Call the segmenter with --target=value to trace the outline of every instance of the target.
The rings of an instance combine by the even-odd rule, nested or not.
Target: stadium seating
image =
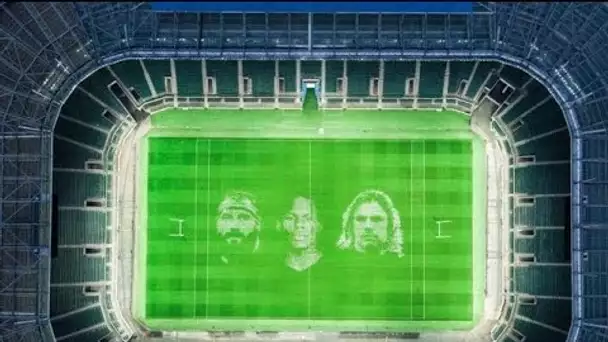
[[[533,296],[534,304],[518,306],[512,334],[520,334],[527,337],[526,341],[564,340],[569,326],[571,312],[570,307],[571,282],[564,280],[570,277],[569,214],[569,197],[570,157],[569,138],[565,120],[558,105],[549,95],[545,88],[519,70],[506,66],[500,71],[500,77],[513,86],[520,87],[529,82],[524,89],[524,97],[508,110],[502,113],[499,119],[509,126],[515,144],[514,149],[521,158],[512,158],[512,193],[523,194],[534,198],[534,205],[513,205],[512,224],[515,232],[512,236],[513,250],[515,256],[522,254],[534,256],[534,263],[521,265],[516,262],[513,268],[513,292]],[[534,231],[532,235],[519,235],[518,230]]]
[[[330,60],[326,62],[326,69],[325,82],[326,92],[329,97],[337,92],[337,86],[338,79],[343,76],[343,61],[338,61]]]
[[[102,149],[107,138],[107,133],[103,131],[94,129],[90,127],[68,119],[64,116],[60,116],[57,121],[56,126],[56,133],[64,137],[81,143],[94,148]]]
[[[53,145],[55,151],[62,151],[60,155],[56,153],[53,162],[55,168],[76,169],[82,169],[86,160],[97,160],[101,158],[101,154],[91,150],[86,149],[81,146],[60,139],[56,136]]]
[[[125,111],[123,106],[110,90],[108,87],[115,79],[112,75],[106,68],[102,68],[83,81],[79,87],[80,87],[99,99],[108,107],[113,109],[117,112],[124,114]]]
[[[243,61],[243,76],[251,78],[252,86],[252,92],[251,96],[268,97],[274,96],[275,61]]]
[[[73,311],[98,304],[98,298],[93,296],[83,296],[83,287],[57,287],[52,289],[53,293],[51,297],[51,302],[50,306],[52,317],[68,314]]]
[[[105,176],[99,173],[71,172],[54,172],[54,180],[56,188],[63,190],[57,196],[59,206],[74,207],[83,207],[86,200],[93,198],[103,198],[106,191]]]
[[[207,61],[207,73],[208,77],[215,77],[216,80],[217,94],[222,96],[231,97],[236,97],[239,95],[238,90],[238,78],[237,61]]]
[[[177,83],[177,92],[178,96],[191,97],[203,97],[202,69],[202,65],[201,61],[191,60],[176,60],[175,64]]]
[[[285,84],[285,93],[292,93],[296,91],[296,61],[279,61],[279,77],[283,77]]]
[[[144,72],[138,60],[130,60],[115,64],[110,67],[121,80],[124,84],[134,88],[138,92],[142,99],[148,98],[152,96],[150,89],[146,81],[145,77]]]
[[[165,77],[170,77],[171,75],[170,63],[169,60],[147,60],[143,62],[150,77],[157,94],[162,94],[169,93],[171,92],[166,92],[165,85]]]
[[[425,63],[421,63],[421,69],[420,71],[421,75],[419,89],[419,96],[423,98],[441,98],[443,95],[443,90],[446,66],[446,62],[427,62]]]
[[[389,61],[385,63],[385,71],[384,82],[383,97],[388,99],[393,98],[402,98],[406,96],[405,92],[406,90],[406,79],[411,79],[415,78],[416,62]]]
[[[91,341],[108,342],[112,341],[112,336],[110,332],[107,327],[98,325],[90,327],[85,331],[82,332],[75,336],[66,338],[62,341],[71,342]]]
[[[112,336],[108,327],[103,318],[98,294],[85,294],[85,286],[95,286],[107,280],[106,267],[106,259],[101,256],[93,256],[85,255],[85,248],[92,245],[95,249],[99,245],[106,244],[107,216],[105,212],[85,207],[85,201],[92,199],[106,198],[106,176],[99,172],[87,170],[85,166],[86,162],[102,160],[102,152],[107,142],[109,132],[118,121],[116,115],[126,115],[125,111],[116,98],[106,86],[116,79],[107,69],[102,68],[80,84],[67,100],[62,109],[55,128],[53,171],[53,185],[58,210],[54,215],[57,222],[57,252],[51,261],[51,322],[56,338],[65,341],[104,341]],[[137,77],[126,77],[141,70],[139,63],[127,62],[130,64],[118,65],[115,70],[125,77],[124,83],[130,86],[141,88]],[[143,94],[145,90],[138,90]]]
[[[499,68],[500,64],[495,62],[479,62],[477,68],[476,68],[468,88],[466,95],[468,97],[474,99],[476,95],[483,85],[490,72]]]
[[[514,250],[518,253],[535,254],[536,261],[540,263],[544,263],[563,262],[565,259],[565,253],[567,253],[567,246],[564,237],[564,232],[559,230],[539,230],[534,233],[535,234],[534,238],[519,238],[514,240]]]
[[[72,341],[96,341],[108,335],[110,331],[103,324],[103,318],[100,306],[94,306],[72,314],[52,321],[53,330],[56,336],[65,337],[69,337],[82,330],[88,330],[83,333],[78,333],[78,335],[73,337]],[[89,340],[84,338],[96,338],[93,340]]]
[[[570,271],[569,267],[549,266],[528,266],[524,267],[514,267],[515,292],[532,295],[549,296],[556,296],[569,297],[571,288],[563,283],[570,283],[563,279],[568,279],[568,275]],[[536,317],[536,320],[543,321],[547,319],[546,317]]]
[[[62,108],[62,114],[82,121],[90,125],[92,125],[102,129],[108,130],[113,126],[112,122],[103,116],[105,110],[107,110],[107,107],[97,102],[86,93],[77,87],[74,92],[70,96]]]
[[[548,95],[546,91],[542,87],[539,83],[533,82],[527,87],[523,88],[524,92],[524,96],[520,99],[508,110],[504,112],[502,116],[502,120],[507,123],[512,122],[532,108],[538,104]]]
[[[538,317],[543,317],[543,323],[548,324],[559,329],[568,330],[569,326],[569,317],[571,309],[571,304],[570,300],[557,300],[541,298],[536,298],[536,305],[519,305],[518,315],[531,319],[538,319]]]
[[[568,182],[569,176],[569,165],[565,164],[558,165],[536,165],[532,167],[522,167],[513,169],[513,184],[515,193],[530,194],[566,194],[570,191]]]
[[[106,223],[107,218],[105,213],[97,211],[89,211],[63,210],[58,212],[58,243],[61,245],[73,245],[96,244],[101,244],[105,243],[105,236],[107,228]]]
[[[54,259],[55,263],[51,273],[51,280],[52,284],[94,282],[103,281],[105,278],[105,260],[101,257],[84,256],[84,248],[59,248],[57,257]]]
[[[520,127],[525,129],[514,129],[513,134],[514,138],[519,141],[531,138],[537,135],[561,128],[566,129],[566,126],[563,118],[560,118],[561,112],[558,105],[553,101],[546,101],[536,105],[520,115],[517,120],[520,121],[516,124],[511,122],[511,127]]]
[[[500,73],[501,77],[509,84],[515,87],[521,87],[530,80],[530,76],[525,72],[520,69],[506,66],[506,71]],[[537,82],[534,83],[538,84]]]
[[[319,61],[301,61],[300,67],[301,71],[301,78],[303,79],[320,78],[321,76],[321,62]]]
[[[539,341],[537,335],[552,341],[564,337],[560,331],[567,330],[570,320],[570,281],[563,281],[570,278],[567,226],[569,220],[565,212],[568,205],[570,166],[569,136],[560,108],[543,87],[520,70],[494,62],[450,61],[449,66],[448,93],[472,99],[478,94],[491,71],[496,70],[504,81],[517,88],[525,86],[521,100],[509,109],[493,116],[509,128],[515,145],[508,147],[521,156],[534,156],[534,160],[526,162],[513,158],[511,168],[511,193],[534,197],[534,205],[517,205],[517,198],[513,199],[511,224],[514,231],[511,235],[514,262],[517,254],[533,254],[535,258],[531,264],[521,265],[515,262],[511,270],[512,295],[537,296],[534,304],[520,305],[508,304],[514,318],[512,326],[503,321],[493,334],[505,336],[506,342],[519,333],[527,337],[527,341]],[[105,212],[85,207],[84,201],[93,198],[106,198],[106,176],[85,169],[86,161],[100,160],[110,131],[117,122],[115,115],[125,115],[124,109],[106,86],[115,79],[108,69],[102,68],[87,79],[72,93],[63,107],[55,129],[53,185],[58,197],[58,242],[60,246],[96,245],[106,243],[107,216]],[[108,281],[104,257],[86,256],[82,248],[61,247],[52,262],[51,312],[56,336],[68,341],[100,340],[109,334],[108,328],[104,326],[99,297],[83,294],[84,285]],[[407,96],[415,96],[415,87],[407,94],[407,80],[416,78],[416,61],[385,61],[383,99],[401,99]],[[252,80],[252,94],[247,96],[274,97],[275,61],[243,61],[243,75]],[[379,62],[347,61],[348,97],[352,99],[369,97],[370,78],[379,76]],[[202,63],[198,61],[175,61],[175,67],[178,97],[203,97]],[[218,97],[238,97],[237,61],[206,61],[207,76],[215,78]],[[418,96],[422,98],[442,98],[447,62],[424,62],[420,63]],[[139,61],[124,61],[110,67],[127,88],[133,87],[142,97],[142,103],[152,96]],[[147,60],[142,61],[158,94],[165,94],[165,77],[171,76],[170,60]],[[337,79],[343,76],[343,61],[327,60],[324,85],[328,97],[336,97]],[[279,77],[283,78],[287,98],[296,91],[296,61],[279,61]],[[301,61],[301,78],[321,77],[321,61]],[[520,236],[516,231],[522,227],[535,232],[530,236]],[[466,94],[462,82],[470,80]],[[532,322],[538,322],[553,328],[547,328]]]
[[[536,197],[533,206],[516,206],[513,210],[512,224],[515,226],[528,227],[564,227],[567,223],[564,211],[567,200],[561,197]]]
[[[533,323],[517,319],[515,320],[514,328],[524,336],[530,336],[534,338],[541,338],[545,341],[560,341],[565,339],[566,334],[557,332],[537,325]],[[526,339],[527,341],[531,339]]]
[[[371,78],[378,77],[379,73],[379,69],[378,62],[356,61],[350,61],[347,63],[348,81],[348,98],[370,97],[370,82]]]
[[[567,161],[570,157],[569,142],[569,134],[567,130],[564,130],[538,139],[532,144],[525,144],[517,147],[518,153],[523,156],[535,154],[536,161],[540,162],[551,161]]]
[[[450,61],[450,75],[448,89],[448,94],[462,95],[460,91],[464,89],[464,84],[462,87],[461,85],[463,81],[467,82],[470,76],[474,66],[475,62],[461,61]]]

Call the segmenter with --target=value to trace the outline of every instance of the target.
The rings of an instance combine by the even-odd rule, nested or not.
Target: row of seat
[[[519,304],[509,303],[508,307],[516,307],[506,317],[513,323],[503,331],[504,341],[564,341],[571,322],[570,241],[570,139],[565,118],[559,106],[549,93],[546,88],[521,70],[504,66],[498,68],[498,75],[505,83],[517,90],[514,98],[508,99],[494,115],[494,119],[507,127],[514,143],[509,149],[517,154],[511,158],[509,189],[514,196],[510,199],[511,221],[512,230],[509,235],[511,247],[510,261],[512,265],[510,283],[512,292]]]
[[[416,61],[386,61],[384,65],[383,98],[401,98],[415,95],[425,98],[439,98],[443,96],[444,83],[448,62],[421,62],[420,67],[418,93],[415,93],[416,86],[408,90],[407,79],[416,79]],[[149,73],[156,95],[173,92],[165,82],[165,78],[172,75],[169,61],[143,61],[143,67],[136,61],[121,62],[110,67],[125,82],[137,90],[143,99],[149,98],[153,93],[146,81],[144,74]],[[450,62],[447,94],[474,97],[490,71],[500,64],[493,62]],[[365,61],[347,61],[346,66],[347,81],[346,89],[348,97],[370,97],[370,80],[380,77],[380,63]],[[201,61],[175,60],[175,74],[177,81],[177,95],[185,97],[202,97],[204,93],[203,80],[203,66]],[[242,75],[252,80],[251,96],[274,97],[275,61],[243,61]],[[227,97],[239,96],[238,66],[236,61],[219,61],[211,60],[205,62],[206,76],[215,78],[216,86],[216,95]],[[325,61],[325,88],[328,95],[340,92],[339,80],[344,76],[344,61]],[[282,80],[281,92],[294,93],[298,87],[296,81],[297,67],[295,61],[278,61],[278,75]],[[301,61],[300,66],[300,79],[320,79],[322,75],[322,63],[318,61]],[[470,85],[464,88],[463,84],[469,81]]]
[[[60,111],[55,130],[53,167],[53,187],[58,208],[56,214],[57,228],[54,232],[58,246],[57,253],[52,259],[51,276],[51,295],[50,300],[51,324],[56,338],[65,341],[111,341],[113,335],[102,314],[100,299],[98,293],[87,293],[87,287],[94,287],[107,281],[108,277],[104,258],[99,254],[90,256],[85,254],[87,246],[102,250],[100,246],[106,243],[108,213],[103,211],[86,208],[86,200],[105,198],[107,175],[86,166],[87,162],[102,161],[104,147],[107,142],[110,132],[121,116],[126,117],[127,113],[108,87],[115,79],[107,69],[101,69],[76,87]],[[138,90],[147,96],[151,96],[140,83]],[[128,81],[137,84],[137,78]],[[139,62],[133,61],[135,65],[139,67]],[[134,67],[128,64],[123,67]]]

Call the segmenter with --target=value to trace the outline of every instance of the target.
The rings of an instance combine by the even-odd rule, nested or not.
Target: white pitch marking
[[[442,239],[451,238],[451,236],[449,235],[442,235],[441,226],[442,224],[451,223],[453,222],[450,220],[439,220],[435,219],[435,223],[437,224],[438,232],[438,233],[436,236],[437,239]]]
[[[183,219],[173,218],[168,219],[172,222],[177,222],[178,224],[178,233],[174,234],[170,234],[171,237],[184,237],[183,230],[183,223],[185,220]]]

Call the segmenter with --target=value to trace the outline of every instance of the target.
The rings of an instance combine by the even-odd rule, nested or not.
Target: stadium
[[[602,3],[471,3],[468,10],[438,10],[432,6],[396,13],[388,3],[373,3],[357,11],[338,6],[320,11],[279,3],[271,14],[257,7],[210,9],[172,9],[152,3],[2,2],[0,10],[1,217],[0,244],[0,341],[413,341],[608,342],[608,210],[608,143],[605,123],[608,107],[608,6]]]

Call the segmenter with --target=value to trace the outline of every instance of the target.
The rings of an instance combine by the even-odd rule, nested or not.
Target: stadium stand
[[[466,96],[472,99],[477,100],[477,93],[481,90],[481,86],[485,83],[487,78],[492,71],[496,70],[499,64],[492,62],[483,61],[477,63],[470,75],[469,78],[470,81],[466,92]]]
[[[218,96],[233,97],[239,96],[239,85],[237,67],[237,61],[207,61],[207,73],[208,77],[212,77],[215,79],[216,87],[216,93]]]
[[[186,61],[175,61],[177,92],[178,96],[185,97],[201,97],[203,93],[202,68],[200,61],[184,60]]]
[[[401,62],[397,61],[393,62],[389,62],[385,63],[385,75],[384,79],[385,81],[383,97],[386,98],[401,98],[407,96],[413,96],[415,92],[415,75],[416,66],[415,62]],[[407,80],[412,80],[409,85]]]
[[[347,94],[349,97],[356,98],[367,97],[371,96],[370,85],[371,80],[378,77],[378,62],[366,62],[348,61],[347,66],[347,77],[348,81]]]
[[[296,62],[311,53],[326,57],[326,93],[329,101],[336,92],[346,59],[346,96],[357,101],[368,97],[372,77],[379,77],[379,55],[391,60],[390,54],[383,55],[374,39],[387,39],[395,32],[369,31],[356,14],[320,17],[318,26],[333,25],[333,35],[312,34],[315,40],[307,52],[308,15],[283,16],[274,14],[264,18],[265,39],[243,39],[241,15],[211,15],[208,26],[197,26],[196,42],[179,49],[177,40],[188,36],[186,19],[180,24],[181,13],[160,14],[152,12],[147,4],[119,3],[0,3],[0,36],[7,36],[6,52],[0,58],[4,73],[0,85],[9,95],[0,100],[3,117],[3,211],[2,252],[32,269],[23,282],[21,263],[3,264],[2,284],[12,284],[0,295],[0,327],[4,341],[126,341],[134,336],[124,333],[107,316],[113,311],[104,296],[110,287],[110,238],[108,190],[112,180],[107,170],[117,138],[133,123],[124,106],[108,87],[115,81],[140,94],[143,106],[156,95],[171,94],[174,82],[179,98],[200,97],[204,87],[204,74],[213,79],[208,97],[237,98],[239,94],[238,59],[244,59],[243,70],[253,81],[253,96],[278,96],[267,83],[273,80],[275,59],[286,98],[296,99],[298,68],[303,75],[314,74],[321,62]],[[390,60],[384,63],[383,99],[430,98],[442,107],[446,94],[479,105],[485,99],[494,104],[489,114],[493,129],[510,151],[509,222],[509,274],[504,307],[490,337],[497,341],[606,341],[606,234],[606,171],[608,152],[604,126],[608,107],[605,86],[605,40],[608,9],[604,4],[532,3],[484,3],[487,13],[430,22],[435,17],[408,15],[408,25],[400,26],[400,43],[393,55],[411,51],[407,61]],[[57,221],[57,253],[52,257],[48,254],[51,188],[59,206],[52,219]],[[44,228],[39,237],[21,240],[19,250],[8,235],[29,237]],[[256,48],[271,57],[269,61],[254,61]],[[334,52],[322,46],[328,39],[340,46]],[[369,50],[376,51],[362,62],[354,56]],[[33,172],[24,165],[34,157],[38,167]],[[188,58],[187,48],[197,51],[200,60]],[[418,107],[415,100],[401,103],[407,108]],[[10,171],[18,163],[26,174]],[[220,61],[211,51],[226,51]],[[378,19],[390,27],[389,14]],[[161,58],[173,52],[174,61]],[[221,42],[219,28],[227,30]],[[438,29],[444,39],[433,37]]]
[[[512,161],[513,223],[511,235],[514,255],[533,255],[535,260],[528,264],[513,263],[512,293],[525,295],[535,303],[519,307],[519,311],[513,313],[518,331],[525,335],[541,329],[540,333],[548,333],[537,325],[530,326],[531,321],[565,331],[571,318],[567,315],[569,304],[570,283],[561,281],[570,272],[566,259],[566,238],[564,231],[564,196],[568,194],[569,165],[567,140],[556,146],[548,146],[542,143],[544,139],[556,139],[545,133],[567,127],[554,100],[537,106],[549,94],[527,84],[532,90],[515,106],[502,112],[495,120],[504,120],[507,127],[517,120],[525,123],[517,130],[513,130],[514,150],[522,146],[519,156],[535,156],[520,162],[515,156]],[[70,150],[102,150],[107,139],[105,134],[93,134],[60,117],[56,128],[57,140],[55,155],[71,155],[70,162],[78,161],[79,173],[55,171],[54,187],[62,190],[59,199],[60,208],[66,207],[59,217],[60,227],[78,226],[83,235],[72,239],[103,243],[103,213],[79,212],[87,199],[104,197],[104,176],[97,173],[87,173],[83,168],[89,154],[76,154]],[[103,258],[93,258],[76,249],[62,249],[53,265],[53,282],[58,284],[91,283],[105,280]],[[480,93],[492,71],[500,70],[500,77],[512,74],[511,81],[520,87],[529,82],[515,68],[494,63],[458,62],[456,73],[459,80],[473,79],[467,93],[473,96]],[[421,97],[442,98],[447,63],[433,62],[421,62],[419,79]],[[202,61],[175,61],[177,77],[177,89],[180,97],[200,96],[196,89],[202,88]],[[353,63],[347,71],[348,80],[358,85],[349,88],[349,98],[369,97],[370,80],[378,75],[379,62]],[[236,63],[207,61],[207,67],[211,75],[223,75],[217,79],[217,97],[236,96]],[[243,65],[249,77],[272,83],[273,78],[268,71],[273,62],[244,61]],[[142,78],[129,76],[141,70],[124,66],[132,60],[111,65],[112,70],[129,70],[126,76],[116,80],[143,93],[147,85],[141,82]],[[393,77],[385,89],[396,97],[405,97],[405,73],[396,63],[387,63],[388,70],[400,68],[401,79]],[[291,89],[295,89],[297,63],[283,60],[279,65],[280,76],[293,82]],[[86,107],[79,107],[79,112],[72,114],[76,120],[90,120],[77,114],[100,111],[97,101],[86,101]],[[97,310],[87,309],[74,318],[85,324],[82,331],[100,322],[78,318],[89,312],[93,318]],[[302,77],[315,77],[316,64],[301,65]],[[74,291],[82,306],[70,310],[77,310],[90,305],[90,298],[81,291]],[[66,104],[66,113],[72,103],[83,103],[83,94],[76,91]],[[519,195],[534,199],[533,205],[514,203]],[[416,63],[401,63],[415,77]],[[557,149],[562,151],[542,154],[536,159],[537,149]],[[342,63],[327,61],[328,70],[340,69]],[[109,83],[114,81],[102,68],[103,78],[91,77]],[[563,309],[558,320],[547,307]],[[170,61],[154,61],[153,65],[171,65]],[[151,74],[151,79],[162,79],[163,73]],[[275,95],[267,88],[258,93],[265,95]],[[65,270],[80,269],[81,273],[61,273]],[[64,141],[72,142],[72,146],[63,151]],[[74,136],[65,136],[69,132],[79,132]],[[98,92],[106,101],[109,96]],[[62,238],[59,244],[70,244]],[[57,327],[56,332],[61,333],[65,330]],[[58,164],[58,170],[66,166]],[[333,75],[341,75],[334,71]]]
[[[296,62],[287,60],[288,61],[279,61],[279,77],[283,78],[285,86],[284,89],[284,93],[296,93]]]
[[[275,66],[274,61],[243,61],[243,75],[250,79],[251,84],[250,89],[252,93],[246,94],[247,96],[262,97],[273,97],[275,92],[274,90]]]
[[[167,78],[171,78],[171,71],[170,64],[168,60],[146,60],[143,64],[151,80],[153,86],[157,94],[172,94],[170,83],[167,83]]]
[[[429,62],[425,63],[421,63],[420,77],[419,96],[425,98],[439,98],[443,97],[443,89],[446,70],[446,62]]]
[[[108,108],[110,108],[119,113],[124,114],[125,110],[118,99],[114,96],[109,87],[115,79],[113,78],[111,73],[105,68],[99,70],[81,83],[80,86],[83,92],[87,93],[88,92],[94,100],[99,100]]]
[[[125,84],[128,84],[136,90],[140,98],[145,99],[153,96],[147,83],[144,71],[139,60],[130,60],[122,63],[116,64],[109,68],[114,71],[119,78],[124,81]]]

